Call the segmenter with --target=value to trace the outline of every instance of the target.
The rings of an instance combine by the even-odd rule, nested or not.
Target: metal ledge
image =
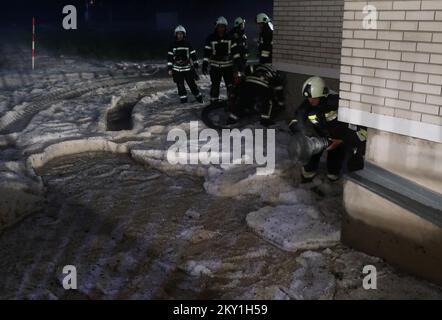
[[[424,219],[442,228],[442,195],[401,177],[371,163],[367,162],[363,170],[347,174],[347,178],[351,181],[360,185],[380,196],[394,203]]]

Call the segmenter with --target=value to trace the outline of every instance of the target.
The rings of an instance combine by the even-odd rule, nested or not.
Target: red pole
[[[36,54],[35,47],[35,43],[36,39],[35,34],[35,30],[36,20],[34,16],[32,19],[32,70],[34,70],[35,66],[35,58]]]

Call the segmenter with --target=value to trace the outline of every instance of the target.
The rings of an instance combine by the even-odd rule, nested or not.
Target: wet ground
[[[92,153],[62,158],[52,161],[37,173],[43,177],[48,190],[48,209],[32,216],[2,234],[0,244],[1,268],[0,283],[5,284],[0,289],[0,297],[5,298],[181,298],[233,298],[242,296],[253,286],[262,295],[275,284],[287,282],[295,267],[294,255],[282,251],[262,240],[248,230],[245,221],[246,214],[260,206],[256,199],[235,200],[228,198],[215,198],[204,193],[201,179],[192,176],[168,175],[135,163],[128,156],[99,153]],[[66,265],[77,266],[79,291],[65,291],[62,287],[62,268]]]

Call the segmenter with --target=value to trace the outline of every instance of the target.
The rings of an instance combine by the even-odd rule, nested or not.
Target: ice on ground
[[[5,228],[22,219],[28,215],[43,209],[45,202],[44,187],[40,179],[34,176],[30,173],[22,162],[0,162],[0,193],[1,197],[0,204],[0,231]]]
[[[300,255],[296,260],[300,264],[300,268],[293,273],[292,281],[286,291],[290,298],[298,300],[309,300],[313,299],[326,300],[332,299],[334,297],[336,290],[336,279],[329,269],[329,264],[324,258],[323,254],[317,252],[307,251]]]
[[[22,130],[12,134],[0,135],[0,194],[9,196],[0,198],[0,229],[39,209],[44,208],[45,194],[44,186],[35,171],[49,162],[67,155],[96,151],[130,155],[133,160],[157,171],[147,176],[131,172],[132,164],[117,169],[111,165],[100,167],[94,175],[84,177],[97,183],[97,189],[101,188],[99,181],[115,178],[121,194],[131,187],[140,185],[136,192],[146,198],[142,201],[134,194],[119,197],[118,205],[127,206],[122,217],[110,216],[115,225],[114,233],[122,237],[108,241],[108,233],[99,234],[87,233],[99,239],[84,241],[85,255],[91,257],[105,245],[108,251],[117,242],[121,247],[110,255],[100,255],[85,271],[89,279],[98,279],[96,283],[79,291],[87,297],[117,297],[148,298],[154,296],[155,291],[145,289],[155,278],[157,290],[168,284],[161,283],[178,262],[180,270],[193,278],[174,291],[198,291],[201,279],[208,276],[212,290],[223,292],[222,298],[318,299],[360,297],[442,297],[440,290],[414,278],[402,276],[388,268],[382,261],[339,246],[340,217],[343,209],[340,203],[341,185],[326,183],[320,176],[310,185],[299,186],[299,168],[290,163],[286,149],[291,136],[280,127],[276,133],[276,166],[274,172],[265,176],[257,175],[257,165],[172,164],[168,161],[167,152],[173,141],[166,141],[170,130],[178,128],[188,132],[190,121],[198,121],[199,131],[206,127],[199,121],[202,105],[197,103],[179,104],[175,85],[170,78],[148,77],[144,80],[115,86],[103,86],[71,99],[48,99]],[[4,81],[0,84],[0,126],[26,113],[32,103],[74,88],[79,89],[112,79],[108,72],[122,68],[128,70],[150,69],[142,64],[123,63],[120,67],[110,62],[93,62],[73,57],[53,57],[47,54],[34,72],[19,69],[24,75],[9,71],[0,71]],[[143,209],[150,196],[143,194],[148,187],[167,177],[175,181],[175,173],[183,173],[190,179],[204,178],[204,187],[193,194],[216,198],[217,203],[208,209],[200,208],[205,202],[184,209],[180,222],[165,223],[160,212],[150,220],[142,209],[129,207],[137,203]],[[364,262],[378,265],[384,287],[378,293],[361,290],[361,269]],[[101,190],[97,199],[86,203],[104,216],[110,212],[109,201],[114,195],[107,190]],[[114,114],[117,122],[129,116],[132,126],[120,131],[109,131],[108,118]],[[42,246],[51,247],[51,253],[62,254],[58,246],[64,248],[72,238],[65,236],[60,244],[49,239],[41,241]],[[36,289],[28,297],[58,298],[56,291]],[[162,191],[182,193],[182,198],[188,190],[177,182]],[[188,251],[198,248],[202,251],[186,260],[177,248],[184,248]],[[63,187],[70,184],[76,177],[52,178]],[[161,223],[172,229],[166,238],[156,231]],[[156,243],[154,258],[144,255],[154,239]],[[207,97],[209,81],[203,77],[199,84]],[[245,203],[242,214],[238,218],[233,204]],[[127,219],[127,213],[139,213],[137,224]],[[44,275],[41,283],[50,283],[51,276],[38,270],[37,274]],[[84,197],[83,188],[75,189],[74,199]],[[131,268],[138,260],[142,262],[134,277]],[[19,67],[22,63],[11,56],[11,66]],[[173,231],[175,224],[185,223],[183,229]],[[127,248],[127,239],[135,241],[137,245]],[[60,222],[44,217],[43,221],[48,224]],[[184,152],[184,157],[196,157],[196,153]],[[21,282],[24,286],[33,281],[25,277]],[[60,217],[68,227],[70,217]],[[280,250],[269,243],[288,251],[296,251],[296,254]],[[167,297],[169,293],[165,290],[158,296]],[[125,285],[131,288],[130,293],[121,288]],[[53,236],[55,240],[59,231],[55,227]],[[33,230],[37,236],[45,238],[37,230]],[[8,283],[6,288],[13,288],[15,283]],[[14,240],[24,235],[11,235]],[[73,208],[64,208],[73,215]],[[149,278],[142,271],[155,275]],[[284,261],[275,267],[274,261]],[[170,204],[161,202],[161,208]],[[214,247],[204,248],[210,242]],[[27,292],[21,286],[19,292]],[[147,272],[143,263],[149,266]]]
[[[288,286],[281,289],[292,299],[302,300],[309,299],[424,299],[440,299],[441,288],[427,282],[419,280],[413,277],[399,273],[381,259],[347,249],[339,248],[335,250],[328,249],[321,252],[307,251],[301,254],[296,260],[300,267],[294,272]],[[363,279],[368,275],[363,273],[364,266],[375,266],[377,273],[376,289],[367,290],[363,286]]]
[[[273,243],[284,250],[291,251],[314,250],[334,246],[338,244],[340,240],[340,225],[326,221],[315,207],[303,205],[293,205],[289,206],[265,207],[257,211],[249,213],[247,217],[247,224],[255,232],[265,239]]]

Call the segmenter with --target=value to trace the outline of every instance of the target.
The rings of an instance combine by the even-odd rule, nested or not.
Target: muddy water
[[[126,299],[149,298],[272,298],[279,294],[278,285],[285,286],[295,267],[294,256],[275,248],[257,237],[248,230],[245,221],[246,214],[261,206],[256,199],[248,198],[237,200],[226,198],[215,198],[205,193],[200,178],[184,175],[167,175],[135,163],[128,156],[97,153],[65,157],[52,161],[37,173],[42,176],[47,187],[48,205],[45,211],[31,216],[19,224],[0,235],[0,298],[55,298],[104,299],[117,298]],[[78,290],[65,291],[62,286],[63,275],[62,270],[64,265],[73,265],[77,268],[78,280]]]

